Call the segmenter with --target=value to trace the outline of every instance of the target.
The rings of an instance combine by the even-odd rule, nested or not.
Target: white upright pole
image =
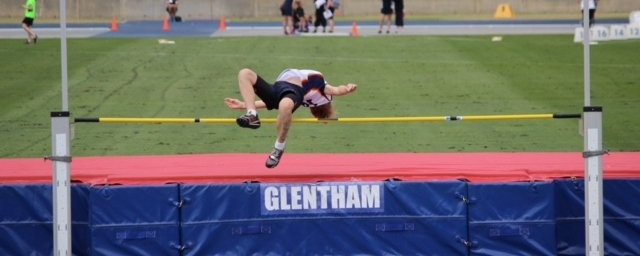
[[[603,164],[601,156],[607,152],[602,150],[602,107],[598,107],[584,106],[584,113],[585,120],[584,127],[584,132],[585,140],[584,144],[585,150],[582,154],[585,159],[585,228],[586,239],[585,255],[592,256],[600,256],[604,255],[604,237],[603,233],[604,229],[603,206],[603,175],[602,168]]]
[[[68,111],[59,111],[57,112],[51,112],[52,124],[52,140],[53,144],[52,148],[53,154],[45,159],[53,161],[53,178],[52,182],[53,196],[53,227],[54,249],[54,255],[59,256],[71,256],[71,232],[72,224],[71,220],[70,179],[70,165],[71,161],[70,150],[69,125],[69,117],[70,115]]]
[[[70,125],[69,120],[70,116],[68,102],[67,46],[66,23],[66,5],[65,0],[60,0],[60,18],[61,42],[62,111],[51,112],[52,124],[52,155],[44,158],[53,161],[52,190],[53,188],[53,219],[54,255],[59,256],[59,255],[68,256],[72,255],[71,239],[72,221],[71,223],[70,174],[70,165],[71,161],[70,146]]]
[[[604,152],[602,149],[602,107],[591,107],[590,50],[590,23],[589,14],[590,8],[589,4],[590,0],[582,0],[582,12],[584,58],[584,110],[584,149],[583,156],[585,160],[585,169],[584,173],[585,181],[585,247],[586,255],[591,256],[600,256],[604,255],[604,237],[603,196],[602,185],[603,187],[602,155]]]
[[[590,37],[589,14],[589,6],[588,4],[589,0],[583,0],[582,6],[583,18],[582,22],[583,26],[583,37],[584,59],[584,106],[590,106],[590,45]]]

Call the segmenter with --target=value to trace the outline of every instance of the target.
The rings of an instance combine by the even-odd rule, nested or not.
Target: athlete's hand
[[[231,98],[225,98],[225,103],[229,108],[236,109],[244,109],[245,107],[245,103],[237,99]]]
[[[347,89],[347,90],[349,93],[353,92],[357,89],[357,85],[355,84],[350,84],[352,83],[346,85]]]

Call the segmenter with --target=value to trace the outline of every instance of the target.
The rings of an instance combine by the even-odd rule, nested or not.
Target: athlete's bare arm
[[[353,84],[349,83],[351,84],[337,86],[333,86],[329,85],[330,84],[325,85],[324,93],[327,95],[340,96],[348,94],[354,92],[357,88],[357,84]]]
[[[234,109],[244,110],[246,107],[245,103],[243,101],[233,98],[225,98],[225,103],[229,108]],[[255,101],[255,106],[257,109],[266,108],[266,104],[262,101]]]

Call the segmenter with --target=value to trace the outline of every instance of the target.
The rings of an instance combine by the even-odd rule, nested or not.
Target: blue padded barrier
[[[634,179],[617,180],[613,179],[603,180],[603,202],[604,228],[604,255],[640,255],[640,219],[640,205],[636,202],[640,194],[640,180]],[[555,181],[556,195],[556,207],[558,250],[558,255],[585,255],[585,235],[584,180],[580,179]]]
[[[573,179],[571,180],[558,180],[554,181],[555,187],[556,209],[557,246],[558,255],[576,255],[585,255],[585,227],[584,214],[585,210],[584,205],[584,180],[580,179]]]
[[[71,189],[72,221],[73,225],[72,232],[72,249],[73,255],[91,255],[91,246],[89,222],[90,214],[89,200],[90,194],[90,185],[77,184],[79,185],[72,185]]]
[[[31,184],[27,185],[0,185],[0,255],[53,255],[53,223],[52,186],[48,184]],[[88,201],[89,187],[82,185],[75,185],[71,186],[72,248],[72,255],[88,255],[90,248],[90,241],[88,237]]]
[[[471,184],[460,182],[405,182],[397,181],[305,184],[232,184],[94,187],[78,184],[71,186],[73,255],[238,255],[256,254],[289,255],[351,255],[355,254],[386,255],[584,255],[584,180],[566,179],[552,182]],[[51,255],[53,247],[52,210],[51,200],[52,188],[49,184],[0,185],[0,255]],[[640,205],[634,201],[640,196],[640,179],[604,180],[605,255],[640,255]],[[332,186],[337,188],[336,202],[331,195]]]
[[[514,255],[556,255],[554,196],[554,187],[552,182],[515,182],[511,183],[470,183],[467,188],[470,199],[468,219],[469,223],[469,235],[472,245],[469,255],[485,255],[489,256]]]
[[[185,202],[182,214],[183,220],[182,233],[185,255],[384,255],[467,255],[467,248],[464,243],[467,237],[466,208],[461,195],[466,195],[466,182],[411,182],[387,181],[379,182],[297,184],[258,184],[252,183],[233,185],[183,185],[180,192]]]
[[[610,255],[640,255],[640,204],[638,199],[640,199],[640,180],[636,179],[618,180],[612,179],[603,181],[603,211],[605,222],[604,230],[605,254]]]
[[[91,188],[90,199],[91,218],[90,223],[92,247],[92,255],[180,255],[179,218],[179,185],[146,186],[95,186]]]

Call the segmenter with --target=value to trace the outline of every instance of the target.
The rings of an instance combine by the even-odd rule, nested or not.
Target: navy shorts
[[[29,18],[25,17],[22,22],[22,23],[27,25],[28,27],[32,27],[34,19],[33,18]]]
[[[294,111],[302,104],[304,95],[303,88],[300,86],[283,81],[278,81],[271,85],[258,76],[257,81],[254,87],[257,96],[265,103],[268,110],[274,109],[278,109],[281,99],[286,96],[291,98],[294,102]]]
[[[285,7],[281,8],[281,16],[291,16],[292,18],[293,14],[293,9],[290,7]]]
[[[379,12],[385,15],[389,15],[393,14],[393,9],[391,7],[391,0],[382,0],[382,7]]]
[[[381,14],[386,15],[390,15],[394,13],[394,11],[392,8],[392,1],[390,0],[383,0],[381,11]]]

